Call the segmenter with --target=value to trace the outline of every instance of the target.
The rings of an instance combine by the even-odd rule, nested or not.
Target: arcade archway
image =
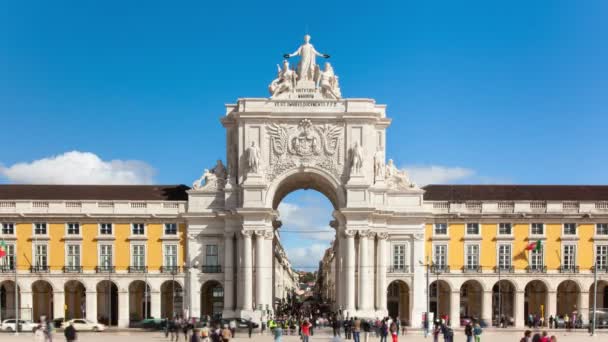
[[[129,321],[139,321],[145,318],[150,317],[151,310],[150,305],[150,286],[141,280],[137,280],[129,283]]]
[[[98,322],[108,325],[117,325],[118,321],[118,304],[126,305],[126,303],[119,303],[118,298],[118,288],[116,284],[109,280],[103,280],[98,283],[96,287],[97,293],[97,318]]]
[[[7,280],[0,283],[0,317],[2,320],[6,319],[15,318],[15,309],[16,305],[15,300],[15,290],[17,290],[17,299],[20,304],[21,302],[21,291],[19,287],[15,288],[15,282],[11,280]]]
[[[449,317],[451,308],[451,289],[450,285],[446,282],[442,280],[434,280],[430,285],[429,295],[430,297],[430,311],[434,313],[435,319]]]
[[[514,285],[511,281],[505,280],[499,280],[492,288],[492,322],[494,326],[509,326],[514,323],[515,311],[514,312],[516,290]]]
[[[50,283],[46,281],[42,280],[37,280],[32,285],[32,300],[33,298],[32,306],[33,308],[32,317],[34,321],[39,321],[42,316],[44,316],[48,319],[53,319],[53,289]]]
[[[404,282],[400,280],[395,280],[389,284],[387,294],[387,307],[389,316],[393,318],[399,317],[401,321],[410,323],[410,290],[408,285]]]
[[[608,281],[604,280],[600,280],[598,283],[597,292],[594,289],[594,284],[591,285],[589,291],[589,307],[591,312],[594,302],[594,298],[597,293],[597,309],[601,308],[608,309]]]
[[[212,317],[216,317],[222,314],[224,301],[224,290],[222,286],[219,282],[215,281],[206,281],[201,288],[201,317],[209,316]]]
[[[169,318],[180,317],[183,315],[183,293],[182,286],[177,281],[169,280],[162,283],[161,288],[161,317],[165,318]]]
[[[546,317],[548,317],[547,311],[548,297],[548,289],[545,283],[539,280],[533,280],[528,283],[525,288],[525,298],[524,317],[528,317],[530,315],[541,317],[544,317],[546,322]]]
[[[468,280],[461,286],[460,291],[460,312],[462,316],[475,319],[482,319],[483,286],[476,280]]]
[[[557,309],[556,314],[560,316],[567,315],[571,317],[574,312],[577,312],[580,307],[580,303],[581,291],[577,283],[571,280],[565,280],[558,285],[557,292],[557,299],[556,301],[557,305]]]
[[[65,319],[67,320],[75,318],[86,318],[86,290],[84,285],[80,281],[72,280],[65,283],[64,287],[65,301]]]

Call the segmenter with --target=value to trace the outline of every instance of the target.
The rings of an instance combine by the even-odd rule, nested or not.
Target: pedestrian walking
[[[66,339],[67,342],[72,342],[76,340],[77,339],[76,332],[76,331],[72,323],[70,322],[66,328],[64,330],[64,335]]]
[[[210,342],[209,340],[210,334],[210,330],[207,326],[207,323],[204,323],[202,328],[200,330],[201,342]]]
[[[236,322],[235,320],[231,320],[229,323],[229,329],[231,334],[231,338],[237,337],[236,336]]]
[[[354,317],[353,326],[353,336],[354,342],[360,342],[361,323],[361,319],[360,321],[357,317]]]
[[[383,320],[381,324],[380,331],[380,342],[387,342],[388,330],[389,329],[387,324],[386,320]]]
[[[248,334],[248,335],[251,340],[253,328],[253,323],[250,319],[247,324]]]
[[[274,342],[281,342],[282,334],[283,334],[283,330],[280,325],[279,325],[272,329],[272,330],[274,338]]]
[[[433,337],[433,342],[438,342],[439,335],[441,330],[439,324],[435,323],[433,327],[433,333],[432,331]]]
[[[532,342],[531,333],[531,331],[530,330],[526,330],[524,333],[524,335],[520,340],[520,342]]]
[[[301,328],[302,342],[309,342],[310,330],[310,328],[311,324],[305,319],[301,326]]]
[[[392,322],[390,327],[390,331],[392,339],[392,342],[398,342],[398,336],[399,330],[396,323],[394,322]]]
[[[332,321],[333,336],[340,336],[340,329],[339,320],[336,318],[335,317]]]
[[[364,320],[362,324],[363,335],[364,337],[363,342],[368,342],[368,338],[371,330],[371,325],[369,320]]]
[[[472,342],[473,334],[473,327],[471,321],[469,321],[466,325],[464,331],[466,338],[466,342]]]
[[[479,323],[479,322],[476,321],[473,327],[473,333],[475,340],[475,342],[480,342],[481,335],[482,333],[482,329]]]
[[[221,333],[222,342],[229,342],[232,337],[234,337],[232,333],[230,328],[226,325],[225,324],[224,328]]]
[[[190,342],[201,342],[200,333],[199,329],[191,329],[193,330],[192,334],[190,338]]]

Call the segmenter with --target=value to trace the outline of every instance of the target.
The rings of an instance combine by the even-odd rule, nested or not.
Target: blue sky
[[[218,119],[224,114],[223,105],[242,97],[267,97],[267,87],[284,52],[294,51],[305,33],[310,33],[317,49],[330,55],[345,97],[370,97],[388,105],[388,115],[394,119],[387,136],[388,157],[409,169],[417,182],[564,184],[607,184],[608,70],[608,1],[547,1],[305,2],[218,2],[53,1],[5,2],[0,5],[0,120],[4,145],[0,148],[0,182],[189,183],[224,154],[224,133]],[[303,210],[319,205],[328,211],[318,223],[326,225],[331,211],[313,192],[298,192],[285,200]],[[289,233],[283,235],[287,246],[293,245]]]

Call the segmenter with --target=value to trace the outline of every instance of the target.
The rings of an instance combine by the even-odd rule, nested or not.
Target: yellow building
[[[187,196],[185,186],[94,186],[0,185],[0,239],[6,243],[8,255],[0,261],[0,299],[2,319],[15,316],[15,279],[19,285],[19,303],[21,318],[37,320],[42,315],[53,318],[82,318],[125,326],[131,321],[142,319],[145,312],[154,317],[169,317],[183,310],[185,238],[186,224],[180,215],[186,210]]]
[[[502,319],[507,324],[523,326],[531,314],[537,321],[541,316],[546,321],[552,316],[577,316],[587,322],[593,302],[593,286],[595,265],[599,274],[598,307],[608,308],[608,186],[556,186],[435,185],[425,187],[425,205],[434,213],[425,226],[425,254],[429,262],[430,294],[430,310],[442,316],[480,318],[498,325]]]

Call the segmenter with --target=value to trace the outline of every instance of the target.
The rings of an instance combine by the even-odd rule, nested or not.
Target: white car
[[[27,320],[19,320],[20,330],[21,331],[34,331],[39,325],[40,324]],[[16,319],[5,319],[0,325],[0,330],[10,332],[15,331],[16,327],[15,326]]]
[[[66,325],[72,324],[74,327],[76,331],[92,331],[96,332],[105,330],[105,326],[104,325],[100,323],[96,323],[85,319],[73,319],[66,322],[65,323],[64,328],[68,326]]]

